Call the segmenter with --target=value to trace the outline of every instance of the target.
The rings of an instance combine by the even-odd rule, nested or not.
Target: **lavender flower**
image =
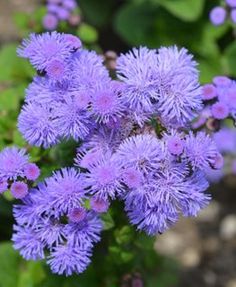
[[[28,180],[32,180],[32,181],[36,180],[39,176],[40,174],[40,170],[36,164],[32,163],[28,163],[24,168],[24,172],[25,176]]]
[[[225,22],[226,16],[226,11],[223,7],[217,6],[218,7],[214,7],[211,11],[209,17],[210,17],[210,21],[211,21],[213,25],[217,26],[221,25]]]
[[[137,136],[133,136],[128,138],[119,146],[115,155],[116,159],[123,167],[128,168],[135,168],[140,171],[145,173],[152,172],[153,169],[160,167],[160,161],[164,156],[161,149],[161,145],[159,141],[154,136],[150,135],[139,135]]]
[[[233,8],[235,8],[236,6],[236,1],[234,0],[225,0],[226,4]]]
[[[26,151],[23,149],[19,149],[15,147],[9,147],[0,152],[0,178],[11,179],[15,179],[19,176],[23,177],[24,173],[23,172],[24,168],[27,164],[29,159],[28,155],[26,155]]]
[[[158,96],[157,109],[160,116],[165,125],[173,127],[178,126],[183,126],[194,118],[197,112],[199,112],[202,108],[201,91],[198,80],[198,72],[196,68],[196,62],[192,60],[192,55],[188,54],[187,50],[183,48],[179,50],[175,46],[168,48],[162,48],[158,50],[158,63],[157,72],[159,76],[158,79]]]
[[[35,231],[32,229],[28,227],[23,227],[16,225],[14,225],[14,232],[15,232],[12,237],[12,240],[14,244],[14,249],[19,250],[22,257],[26,259],[27,260],[34,260],[43,259],[44,257],[44,252],[43,250],[45,246],[39,238]]]
[[[66,245],[58,245],[58,246],[54,248],[47,262],[50,266],[53,273],[56,273],[60,275],[64,274],[68,276],[72,275],[72,273],[77,273],[77,274],[81,273],[86,269],[90,262],[89,256],[90,257],[91,255],[90,250],[74,248],[70,246]]]
[[[194,169],[195,168],[203,169],[207,168],[213,164],[216,158],[219,154],[218,150],[213,140],[207,135],[203,132],[198,132],[195,137],[192,132],[186,137],[185,144],[185,153],[187,158],[190,162]]]
[[[229,114],[229,110],[228,106],[224,103],[220,102],[218,102],[213,105],[211,110],[212,112],[213,117],[220,120],[227,118],[227,117]]]
[[[122,96],[128,107],[137,112],[148,112],[153,111],[152,99],[153,100],[157,99],[157,94],[155,69],[157,65],[157,55],[155,50],[150,50],[144,47],[138,49],[134,49],[130,52],[126,54],[121,55],[117,60],[117,74],[119,79],[125,83],[125,85],[122,90]]]
[[[55,30],[57,28],[58,24],[58,20],[56,16],[50,13],[48,13],[48,14],[44,16],[43,21],[43,25],[46,29],[52,31],[50,30]]]
[[[64,61],[70,57],[72,51],[71,47],[67,41],[65,41],[64,34],[60,34],[56,32],[50,33],[45,33],[41,35],[31,34],[30,37],[22,42],[22,46],[18,50],[19,56],[29,59],[32,65],[37,69],[42,71],[47,68],[49,63],[53,60],[59,60]]]
[[[17,199],[21,199],[25,197],[28,193],[28,188],[27,184],[23,183],[25,182],[19,182],[18,181],[14,182],[11,186],[11,194]]]
[[[38,146],[43,146],[46,148],[56,144],[59,140],[58,136],[58,127],[56,122],[55,117],[51,109],[47,106],[42,106],[35,103],[31,103],[24,105],[19,116],[18,121],[18,126],[19,130],[23,135],[24,137],[30,144]]]
[[[69,212],[73,209],[81,206],[85,197],[86,192],[84,189],[84,179],[83,175],[79,174],[74,168],[66,169],[66,168],[61,170],[54,173],[53,176],[46,180],[47,188],[48,195],[50,199],[49,200],[51,205],[55,210],[56,215],[60,216]]]

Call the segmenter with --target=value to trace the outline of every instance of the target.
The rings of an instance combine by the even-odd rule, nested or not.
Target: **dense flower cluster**
[[[224,158],[224,168],[220,170],[213,170],[211,169],[207,170],[207,176],[208,180],[215,183],[220,181],[224,176],[232,174],[236,175],[236,132],[234,128],[226,127],[227,126],[223,127],[218,131],[213,134],[213,138],[217,146],[219,151],[223,154]]]
[[[232,80],[225,76],[218,76],[213,79],[212,83],[204,85],[202,94],[204,103],[204,108],[201,113],[196,122],[192,123],[194,128],[198,128],[206,124],[210,129],[214,129],[216,123],[227,118],[232,118],[235,122],[236,118],[236,81]]]
[[[24,149],[19,149],[15,147],[6,148],[0,152],[0,194],[10,189],[12,195],[17,199],[21,199],[25,197],[28,193],[28,188],[34,180],[35,181],[39,176],[40,171],[36,164],[29,162],[29,157]]]
[[[47,14],[44,16],[43,21],[43,25],[46,30],[55,30],[59,24],[60,21],[68,21],[73,24],[78,24],[79,19],[78,15],[73,15],[73,13],[76,9],[77,8],[77,4],[76,0],[47,0]]]
[[[84,176],[80,174],[73,168],[68,168],[55,172],[52,177],[48,178],[36,188],[31,190],[29,194],[23,200],[23,204],[15,206],[13,212],[17,223],[14,227],[13,241],[15,248],[20,250],[21,255],[28,260],[34,260],[47,258],[47,262],[54,273],[70,275],[74,272],[79,273],[83,272],[90,262],[91,253],[93,244],[99,241],[102,228],[102,223],[94,210],[88,211],[83,206],[87,197],[84,182]]]
[[[196,216],[199,210],[208,204],[210,196],[204,193],[208,186],[206,178],[206,169],[220,169],[223,165],[223,159],[212,139],[204,132],[193,133],[190,129],[192,120],[199,114],[203,107],[202,92],[199,82],[197,64],[187,50],[175,47],[161,48],[157,50],[140,47],[118,57],[117,62],[116,79],[112,79],[103,63],[102,57],[93,52],[81,48],[80,40],[73,36],[54,32],[41,35],[31,35],[29,39],[24,41],[18,52],[20,56],[28,58],[38,73],[26,91],[26,100],[19,117],[19,130],[30,144],[47,148],[69,138],[81,143],[77,151],[74,168],[61,169],[29,193],[21,205],[15,206],[14,214],[17,222],[13,239],[15,246],[26,259],[44,258],[47,249],[47,260],[53,272],[69,275],[82,272],[88,264],[93,244],[99,240],[102,227],[98,214],[108,210],[110,202],[115,199],[124,201],[125,209],[131,224],[151,235],[163,232],[176,222],[179,216]],[[86,204],[89,200],[89,208]]]
[[[224,0],[224,5],[215,7],[210,11],[210,15],[209,16],[210,20],[213,25],[218,26],[224,24],[227,18],[228,18],[233,22],[231,23],[236,23],[236,1],[234,0]]]

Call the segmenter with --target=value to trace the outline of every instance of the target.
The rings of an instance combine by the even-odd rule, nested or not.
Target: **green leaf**
[[[45,271],[44,271],[42,262],[38,261],[27,261],[29,262],[25,262],[25,267],[24,272],[20,272],[19,280],[18,285],[17,287],[33,287],[40,283],[44,280],[46,276]]]
[[[133,234],[132,229],[130,226],[123,226],[121,229],[115,230],[115,238],[118,244],[126,244],[130,242],[133,238]]]
[[[235,41],[230,45],[229,45],[225,51],[224,55],[225,73],[235,77],[236,75],[236,41]]]
[[[103,222],[103,226],[104,224],[103,230],[108,230],[114,227],[115,223],[114,225],[114,221],[109,212],[106,213],[101,215],[102,220]]]
[[[194,21],[198,19],[200,17],[204,7],[204,4],[205,0],[154,0],[152,1],[156,2],[164,7],[172,14],[180,19],[184,21]]]
[[[79,36],[82,41],[88,44],[90,44],[96,42],[98,38],[98,33],[95,28],[90,25],[83,23],[79,26],[79,27],[77,31],[77,35]]]
[[[152,5],[148,5],[144,3],[127,3],[127,4],[122,6],[122,7],[118,12],[115,18],[114,27],[118,34],[127,42],[132,45],[148,45],[149,39],[151,38],[155,38],[155,34],[154,25],[158,8]]]
[[[0,81],[15,81],[19,81],[22,85],[22,81],[26,80],[31,79],[34,74],[34,70],[29,63],[29,62],[24,59],[19,58],[16,51],[18,46],[17,44],[10,44],[3,46],[3,47],[0,51],[0,70],[5,72],[0,72]]]
[[[17,110],[19,106],[19,97],[17,94],[17,93],[16,89],[12,88],[10,88],[3,91],[1,91],[0,96],[0,111]]]
[[[104,0],[100,1],[96,0],[80,0],[79,3],[79,7],[80,5],[82,12],[83,10],[83,14],[90,24],[101,27],[107,25],[107,24],[110,19],[112,12],[112,7],[117,4],[113,1],[109,0]]]
[[[0,264],[0,287],[17,287],[18,278],[20,273],[19,272],[20,255],[12,248],[12,244],[10,243],[1,243],[0,246],[0,259],[1,257]]]

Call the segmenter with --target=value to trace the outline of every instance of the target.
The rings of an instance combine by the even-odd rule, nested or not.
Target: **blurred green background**
[[[157,256],[153,249],[154,239],[149,239],[140,235],[134,235],[134,231],[127,226],[121,227],[113,214],[104,219],[107,223],[107,230],[101,243],[98,247],[92,266],[82,275],[68,278],[52,275],[43,262],[26,262],[13,249],[9,241],[11,237],[13,220],[11,212],[13,201],[9,194],[0,197],[0,287],[127,287],[169,287],[173,286],[190,287],[208,286],[221,287],[235,287],[236,281],[234,273],[236,269],[236,250],[235,243],[227,242],[219,236],[219,226],[227,214],[235,211],[235,182],[229,186],[227,181],[213,188],[214,196],[213,206],[217,206],[218,214],[212,206],[208,215],[203,215],[203,219],[181,223],[185,227],[179,231],[172,231],[172,240],[181,240],[188,245],[192,238],[177,237],[190,230],[196,233],[197,243],[193,240],[193,253],[198,256],[198,260],[193,260],[194,256],[189,257],[190,263],[179,260],[177,251],[172,254],[167,252]],[[184,46],[192,52],[199,63],[200,77],[202,83],[210,82],[213,76],[221,74],[236,77],[236,56],[235,27],[228,21],[223,26],[215,27],[209,22],[208,16],[210,9],[219,4],[219,1],[209,0],[80,0],[78,12],[83,20],[78,27],[71,27],[64,23],[60,23],[59,30],[76,34],[82,39],[86,47],[96,50],[100,53],[112,50],[118,53],[125,52],[133,46],[147,46],[151,48],[156,48],[166,45],[173,45]],[[21,147],[26,147],[30,153],[32,158],[42,169],[42,178],[51,173],[51,171],[67,164],[68,150],[74,151],[74,144],[69,142],[47,151],[27,146],[17,130],[17,117],[24,98],[24,91],[35,73],[29,64],[16,56],[16,48],[21,40],[31,32],[43,32],[41,21],[46,12],[44,1],[20,0],[0,0],[0,149],[8,145],[16,144]],[[209,257],[209,247],[206,252],[202,248],[207,240],[219,245],[214,254]],[[225,261],[220,252],[222,248],[228,251],[231,257]],[[227,190],[226,198],[217,191],[222,190]],[[138,267],[139,274],[134,273],[134,265]],[[110,247],[102,254],[103,245]],[[157,245],[160,254],[164,245]],[[217,266],[212,263],[221,261]],[[138,280],[140,275],[143,280]],[[177,249],[181,250],[178,244]],[[173,241],[169,246],[173,246]]]

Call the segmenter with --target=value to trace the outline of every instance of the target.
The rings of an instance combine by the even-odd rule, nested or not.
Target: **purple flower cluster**
[[[124,201],[127,214],[131,224],[151,235],[163,232],[176,222],[180,216],[196,216],[199,210],[208,204],[210,196],[204,193],[208,186],[206,178],[206,169],[219,170],[223,165],[223,159],[212,139],[204,132],[193,133],[190,129],[192,121],[203,108],[202,91],[199,83],[197,65],[186,49],[174,47],[162,48],[156,50],[140,47],[118,57],[117,64],[116,79],[111,78],[100,56],[95,53],[81,48],[80,40],[73,36],[54,32],[40,35],[31,35],[29,39],[24,41],[18,52],[20,56],[28,58],[38,73],[26,91],[26,102],[21,111],[18,124],[20,131],[30,144],[47,148],[69,138],[81,143],[76,155],[74,168],[61,169],[35,189],[24,199],[23,204],[15,207],[14,213],[17,223],[13,237],[14,245],[26,259],[44,258],[46,250],[48,263],[54,273],[69,275],[82,272],[89,263],[93,244],[99,240],[102,227],[98,214],[108,210],[110,202],[116,199]]]
[[[57,27],[60,21],[67,21],[71,19],[69,18],[74,18],[73,15],[73,11],[77,8],[77,4],[76,0],[47,0],[47,14],[44,16],[43,21],[43,25],[46,30],[55,30]]]
[[[231,174],[236,174],[236,132],[234,128],[224,127],[221,128],[221,129],[213,134],[213,138],[217,146],[219,151],[223,154],[225,163],[224,165],[224,169],[220,170],[208,170],[207,168],[207,177],[209,181],[213,182],[217,182],[221,180],[224,176]]]
[[[0,194],[10,189],[12,196],[17,199],[21,199],[25,197],[28,193],[28,186],[39,177],[40,171],[36,164],[29,162],[29,157],[24,149],[19,149],[15,147],[6,148],[0,152]]]
[[[204,103],[204,108],[197,120],[197,121],[193,123],[193,128],[198,128],[202,126],[206,123],[211,119],[218,121],[223,120],[227,118],[232,118],[235,122],[236,118],[236,81],[232,80],[225,76],[218,76],[214,77],[212,83],[204,85],[202,89],[202,96]]]
[[[225,2],[223,6],[217,6],[213,8],[210,12],[209,17],[212,24],[216,26],[219,26],[225,23],[225,22],[228,16],[232,22],[232,23],[236,23],[236,1],[234,0],[227,0],[223,1]]]
[[[65,168],[54,173],[52,177],[46,179],[44,183],[39,184],[37,188],[32,189],[28,195],[23,199],[23,203],[15,206],[13,211],[15,219],[17,223],[14,227],[14,233],[12,238],[15,249],[19,250],[21,255],[28,260],[36,260],[46,258],[49,265],[53,273],[69,275],[73,273],[80,273],[84,271],[90,262],[93,245],[100,240],[100,235],[102,228],[102,223],[94,209],[86,210],[84,206],[87,197],[87,193],[84,183],[84,175],[79,173],[73,168]]]

